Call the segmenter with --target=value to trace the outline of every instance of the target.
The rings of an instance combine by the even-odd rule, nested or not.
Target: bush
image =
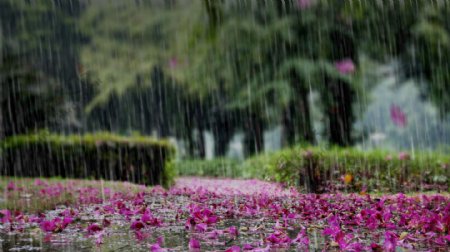
[[[436,188],[448,190],[450,166],[450,156],[433,153],[418,153],[413,156],[406,153],[390,153],[383,151],[371,151],[367,152],[346,148],[323,149],[318,147],[296,147],[298,148],[287,149],[272,153],[256,156],[247,160],[241,165],[243,176],[248,178],[253,177],[280,182],[294,186],[304,186],[309,192],[318,192],[339,189],[358,191],[393,191],[420,190]]]
[[[179,176],[196,176],[219,177],[228,177],[232,178],[242,176],[239,167],[239,162],[233,159],[217,158],[219,159],[207,160],[181,160],[174,163],[174,168]]]
[[[161,184],[168,185],[173,179],[173,174],[164,168],[174,154],[174,148],[166,141],[140,136],[125,137],[106,133],[102,133],[79,135],[58,135],[43,131],[38,133],[29,135],[19,135],[7,138],[0,142],[1,169],[0,174],[5,176],[38,176],[51,177],[56,176],[76,178],[89,178],[128,181],[148,185]]]

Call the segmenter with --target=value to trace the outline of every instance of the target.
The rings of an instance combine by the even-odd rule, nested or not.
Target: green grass
[[[0,177],[0,188],[2,193],[0,197],[0,209],[18,210],[24,212],[41,212],[54,209],[60,205],[69,206],[79,204],[79,189],[94,188],[99,189],[98,199],[103,197],[101,192],[108,188],[113,193],[129,193],[133,194],[149,188],[126,182],[101,181],[95,180],[63,179],[58,177],[50,178],[28,178],[6,177]],[[57,193],[50,195],[39,192],[44,189],[55,188],[57,187],[62,189]],[[10,182],[14,183],[16,189],[8,191],[7,187]],[[35,184],[38,179],[48,184],[48,186]]]

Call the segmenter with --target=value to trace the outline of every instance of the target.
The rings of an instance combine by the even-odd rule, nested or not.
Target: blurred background
[[[177,146],[178,157],[208,159],[220,156],[239,158],[301,144],[352,146],[363,149],[381,148],[392,150],[438,150],[449,154],[450,129],[450,4],[444,0],[410,0],[406,1],[364,0],[149,0],[0,0],[0,140],[12,135],[27,134],[44,129],[63,134],[108,131],[124,135],[139,134],[171,139]]]

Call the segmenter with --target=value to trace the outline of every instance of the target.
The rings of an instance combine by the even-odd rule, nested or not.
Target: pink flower
[[[381,246],[375,243],[371,243],[370,246],[371,250],[374,251],[382,251],[382,250]]]
[[[159,236],[157,239],[157,243],[161,245],[164,244],[165,240],[165,237],[163,236]]]
[[[92,223],[94,224],[90,224],[87,228],[88,234],[91,235],[103,230],[103,228],[96,223]]]
[[[137,221],[133,221],[130,227],[133,230],[139,230],[145,227],[144,223],[140,221],[136,220]]]
[[[12,181],[10,181],[7,185],[6,189],[9,191],[13,191],[17,189],[17,188],[14,182]]]
[[[136,230],[135,232],[135,236],[138,241],[142,241],[146,239],[147,237],[148,239],[149,234],[141,232],[140,230]]]
[[[73,222],[73,218],[71,217],[66,217],[63,219],[62,226],[65,228],[70,224]]]
[[[253,246],[249,244],[244,244],[243,247],[244,252],[245,251],[249,250],[253,250]]]
[[[237,236],[239,235],[239,231],[238,230],[235,226],[232,226],[228,228],[227,231],[231,236]]]
[[[159,243],[154,243],[156,244],[150,244],[150,246],[149,247],[151,252],[167,252],[168,250],[164,248],[161,247]]]
[[[386,231],[385,234],[385,238],[383,247],[385,251],[395,251],[397,244],[397,242],[398,238],[396,234],[388,231]]]
[[[214,215],[212,211],[206,208],[203,208],[199,206],[191,206],[190,213],[191,211],[191,216],[186,222],[185,226],[188,230],[189,229],[196,225],[196,224],[203,223],[207,225],[213,224],[217,222],[219,218],[215,215]]]
[[[302,229],[298,234],[296,238],[292,241],[295,243],[297,243],[304,246],[309,246],[309,239],[306,233],[306,229]]]
[[[205,232],[207,228],[207,225],[204,223],[199,223],[201,224],[197,224],[195,227],[195,230],[198,232]]]
[[[102,222],[102,226],[105,227],[109,227],[111,225],[111,221],[105,218],[104,218]]]
[[[105,231],[103,230],[98,232],[97,232],[92,236],[95,238],[95,242],[98,247],[100,245],[103,244],[103,238],[105,235]]]
[[[73,220],[71,217],[66,217],[63,219],[61,219],[57,217],[51,220],[45,220],[41,221],[40,226],[41,230],[42,230],[45,232],[60,232],[66,228]]]
[[[336,69],[342,74],[350,74],[354,73],[356,69],[354,64],[352,60],[348,58],[347,58],[336,62],[335,65]]]
[[[12,221],[11,214],[12,213],[8,210],[6,209],[2,209],[4,210],[0,210],[0,222],[3,223],[8,223]]]
[[[149,210],[146,210],[144,214],[142,216],[141,220],[146,224],[152,226],[157,226],[157,227],[161,226],[162,222],[157,218],[153,217]]]
[[[200,243],[199,241],[193,238],[192,237],[189,241],[189,249],[195,251],[199,251],[200,247],[201,249]]]
[[[54,232],[52,231],[56,230],[56,226],[55,222],[46,220],[45,220],[41,222],[40,225],[41,230],[43,230],[45,232]]]
[[[212,232],[207,233],[206,238],[211,239],[217,239],[219,236],[220,235],[222,234],[222,231],[217,230],[213,230]]]
[[[225,252],[239,252],[241,251],[240,247],[235,245],[236,246],[233,246],[225,250]]]
[[[407,122],[407,118],[405,113],[403,112],[399,106],[393,104],[390,108],[390,116],[392,121],[396,126],[401,127],[401,128],[406,127]]]
[[[177,67],[178,66],[178,62],[177,58],[174,57],[170,59],[169,62],[169,67],[173,69]]]
[[[411,159],[410,158],[410,155],[408,153],[404,152],[400,152],[398,156],[399,160],[404,160],[402,161],[407,160]]]
[[[306,9],[312,6],[312,0],[297,0],[297,7],[301,9],[302,10]]]
[[[288,236],[288,235],[278,230],[276,230],[276,231],[267,237],[266,236],[266,241],[273,244],[287,244],[291,243],[291,239]]]
[[[35,179],[34,184],[36,186],[48,186],[48,183],[40,179]]]
[[[450,242],[450,235],[446,235],[445,237],[444,235],[444,239],[448,242]]]

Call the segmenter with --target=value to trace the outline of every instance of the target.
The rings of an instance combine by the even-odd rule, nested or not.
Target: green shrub
[[[436,185],[448,189],[450,166],[450,156],[434,153],[416,153],[413,157],[405,153],[389,153],[385,151],[370,151],[366,152],[348,148],[339,148],[325,149],[317,147],[296,147],[253,157],[245,161],[241,166],[243,177],[250,178],[258,178],[266,180],[276,181],[295,186],[305,186],[307,190],[315,192],[323,190],[328,190],[335,185],[339,189],[381,191],[401,191],[409,189],[420,190],[424,186]]]
[[[38,133],[29,135],[19,135],[8,138],[0,142],[1,169],[0,174],[8,176],[38,176],[51,177],[56,176],[78,178],[102,178],[112,180],[121,180],[150,185],[159,184],[167,185],[172,179],[173,173],[165,169],[166,163],[173,157],[174,149],[167,141],[140,136],[125,137],[107,133],[100,133],[80,135],[58,135],[43,131]]]
[[[174,168],[179,176],[196,176],[219,177],[228,177],[232,178],[242,176],[239,167],[239,162],[233,159],[217,158],[219,159],[207,160],[181,160],[174,163]]]

